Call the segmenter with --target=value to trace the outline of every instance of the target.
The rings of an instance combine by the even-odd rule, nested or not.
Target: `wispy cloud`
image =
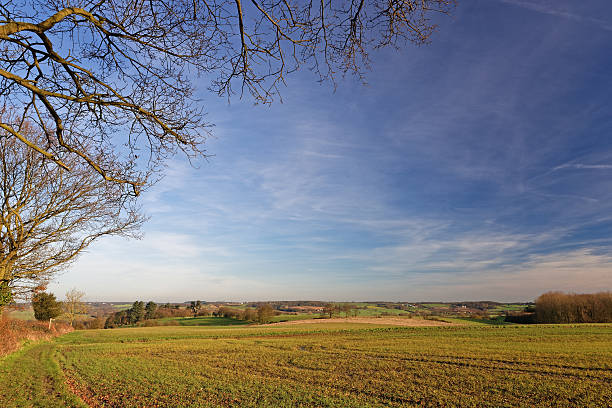
[[[612,170],[612,164],[593,164],[571,163],[567,163],[562,165],[554,167],[553,171],[556,171],[566,169],[586,169],[607,170]]]
[[[601,1],[599,15],[582,3],[506,0],[491,7],[458,8],[454,23],[442,27],[432,46],[388,54],[375,63],[369,87],[354,86],[350,79],[336,91],[310,86],[300,76],[284,104],[255,109],[247,102],[237,101],[230,107],[216,107],[210,118],[219,126],[208,150],[216,156],[195,169],[180,160],[170,162],[167,177],[142,197],[145,210],[152,215],[143,241],[96,246],[74,268],[90,276],[89,284],[102,295],[105,282],[121,282],[123,292],[172,293],[178,296],[244,298],[411,299],[532,299],[538,291],[559,288],[578,291],[607,286],[605,275],[612,249],[612,212],[610,120],[609,32],[592,29],[593,24],[609,29],[604,17],[611,8]],[[88,292],[87,282],[67,273],[66,287],[77,286]],[[585,24],[568,24],[549,15]],[[519,14],[526,18],[517,25],[513,19]],[[576,278],[583,267],[583,281]]]
[[[586,24],[590,26],[594,26],[607,31],[612,31],[612,22],[592,17],[580,15],[567,10],[560,9],[555,2],[547,4],[537,1],[505,0],[498,0],[504,3],[509,4],[531,10],[540,13],[559,17]]]

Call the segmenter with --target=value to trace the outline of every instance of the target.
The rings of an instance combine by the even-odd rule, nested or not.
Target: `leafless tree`
[[[535,307],[536,321],[539,323],[607,323],[612,322],[612,291],[589,294],[578,294],[558,292],[548,292],[541,295],[535,300]]]
[[[103,236],[113,235],[136,236],[143,219],[132,195],[122,194],[120,185],[106,182],[89,166],[71,158],[66,159],[66,164],[72,168],[70,172],[0,130],[0,295],[0,307],[12,298],[26,295],[37,287],[44,286],[54,274],[67,266],[94,241]],[[22,133],[35,143],[41,143],[43,136],[36,136],[36,131],[24,123]]]
[[[367,69],[369,54],[375,48],[400,46],[407,42],[426,44],[436,27],[436,15],[448,13],[455,0],[206,0],[21,0],[0,2],[0,104],[14,115],[4,115],[0,128],[65,169],[74,167],[74,156],[107,179],[137,195],[168,157],[180,151],[191,157],[204,155],[203,142],[210,128],[203,116],[201,103],[195,99],[193,80],[197,75],[210,91],[229,97],[233,93],[250,93],[256,102],[270,103],[288,74],[305,65],[318,74],[320,80],[333,80],[338,74],[353,73],[359,76]],[[46,137],[33,141],[23,130],[32,123]]]
[[[257,315],[257,321],[260,323],[269,323],[274,315],[275,315],[275,311],[271,304],[265,303],[266,304],[261,304],[258,306],[256,311]]]
[[[71,324],[74,328],[74,321],[77,315],[87,312],[86,306],[83,302],[83,300],[85,293],[74,288],[68,291],[67,291],[65,295],[66,299],[63,303],[64,312],[69,319]]]
[[[328,315],[330,319],[331,317],[332,319],[333,315],[337,313],[339,309],[338,309],[337,305],[336,305],[332,303],[329,303],[324,306],[322,314],[324,315]]]

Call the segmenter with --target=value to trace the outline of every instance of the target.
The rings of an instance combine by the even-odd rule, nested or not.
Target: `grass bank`
[[[49,328],[49,323],[35,321],[16,319],[11,319],[1,315],[0,320],[0,357],[5,356],[12,352],[16,351],[22,343],[29,341],[47,340],[73,330],[71,327],[61,323],[55,323]]]

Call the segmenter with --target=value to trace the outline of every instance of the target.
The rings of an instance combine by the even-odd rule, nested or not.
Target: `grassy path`
[[[63,407],[87,407],[80,399],[70,392],[65,383],[65,379],[54,356],[56,346],[54,342],[37,342],[25,346],[20,350],[0,360],[0,404],[3,408],[22,407],[42,407],[46,408]]]

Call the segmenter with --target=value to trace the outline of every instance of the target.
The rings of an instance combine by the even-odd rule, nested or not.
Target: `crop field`
[[[545,325],[517,326],[389,327],[368,324],[328,323],[274,327],[164,327],[79,331],[65,335],[51,342],[29,344],[20,351],[0,361],[0,400],[3,407],[25,406],[190,407],[244,406],[249,407],[372,407],[376,406],[483,407],[537,406],[542,407],[607,407],[612,399],[612,325],[549,326]]]

